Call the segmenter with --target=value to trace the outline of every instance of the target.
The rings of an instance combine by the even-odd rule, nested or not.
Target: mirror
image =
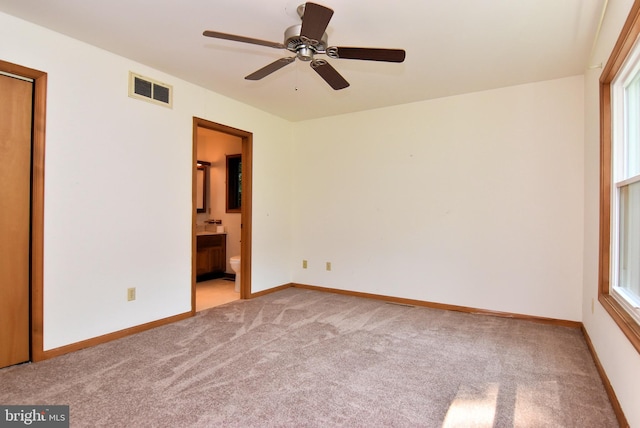
[[[208,162],[198,160],[196,166],[196,207],[197,213],[205,213],[207,209],[208,169],[211,164]]]
[[[227,182],[226,203],[226,213],[241,213],[242,174],[242,154],[226,155]]]

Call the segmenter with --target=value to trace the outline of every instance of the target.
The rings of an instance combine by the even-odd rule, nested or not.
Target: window
[[[599,300],[640,353],[640,44],[638,40],[640,33],[640,2],[636,1],[600,79],[601,111],[601,185]]]
[[[612,250],[611,271],[612,277],[610,292],[636,322],[640,324],[640,142],[639,138],[640,120],[640,44],[636,42],[611,85],[612,130],[611,147],[612,154],[611,225],[611,246]]]
[[[226,213],[241,213],[242,189],[242,154],[226,155],[227,184],[226,199]]]

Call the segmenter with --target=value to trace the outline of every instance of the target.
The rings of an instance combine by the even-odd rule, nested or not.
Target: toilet
[[[231,268],[235,273],[235,292],[240,292],[240,264],[241,258],[240,260],[240,255],[236,255],[238,256],[234,256],[230,257],[230,264]]]

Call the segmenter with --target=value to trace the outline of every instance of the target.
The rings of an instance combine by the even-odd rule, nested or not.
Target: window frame
[[[633,5],[626,21],[600,78],[600,228],[598,300],[623,332],[637,351],[640,353],[640,325],[629,312],[626,307],[617,300],[611,292],[611,276],[612,256],[616,256],[617,251],[613,247],[612,234],[612,155],[613,121],[612,86],[625,62],[632,52],[633,48],[640,36],[640,0],[636,0]]]

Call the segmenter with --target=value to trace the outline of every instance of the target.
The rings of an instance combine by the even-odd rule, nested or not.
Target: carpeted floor
[[[208,427],[219,426],[258,427],[312,426],[485,427],[614,427],[618,424],[580,330],[494,317],[396,305],[362,298],[291,288],[251,300],[234,302],[197,313],[195,317],[115,341],[35,364],[16,366],[0,370],[0,404],[70,404],[71,426],[154,427]]]

